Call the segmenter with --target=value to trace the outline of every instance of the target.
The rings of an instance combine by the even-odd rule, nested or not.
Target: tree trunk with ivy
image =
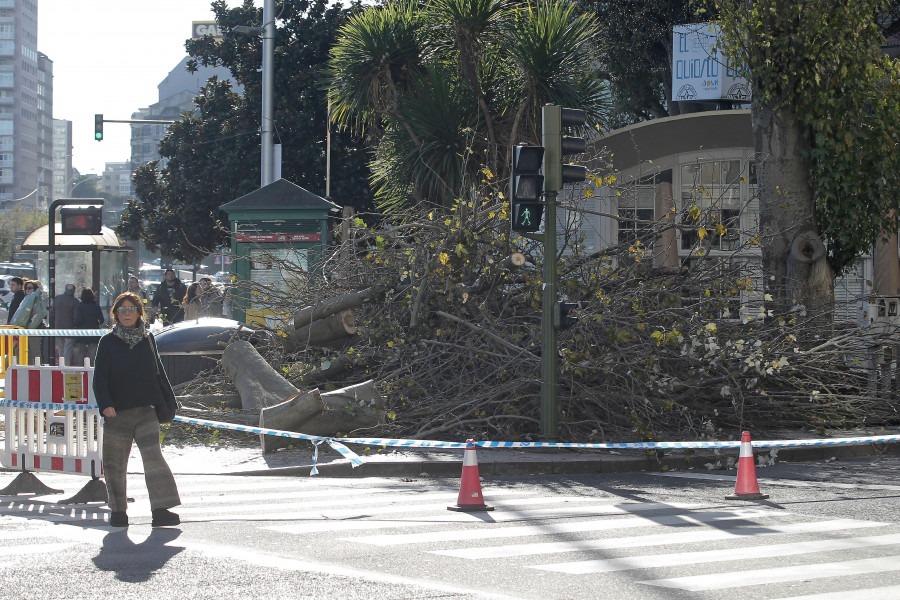
[[[760,201],[760,232],[766,291],[773,297],[773,316],[786,319],[790,313],[809,320],[812,326],[807,332],[817,336],[826,332],[820,328],[830,326],[834,304],[834,273],[828,263],[825,246],[820,235],[816,219],[815,197],[809,181],[809,168],[804,158],[808,150],[795,115],[791,107],[773,108],[754,105],[752,119],[757,155],[757,172]]]

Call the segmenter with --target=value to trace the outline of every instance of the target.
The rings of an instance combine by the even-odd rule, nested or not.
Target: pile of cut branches
[[[810,430],[898,423],[894,376],[878,358],[884,356],[885,340],[836,316],[828,329],[812,330],[821,321],[799,306],[787,314],[774,314],[762,289],[752,239],[727,254],[711,252],[716,237],[734,233],[717,226],[700,235],[690,260],[668,266],[658,265],[666,232],[706,218],[695,208],[632,228],[639,233],[600,251],[586,252],[576,226],[585,212],[575,202],[567,205],[570,221],[560,235],[558,271],[560,296],[581,305],[576,326],[558,333],[560,437],[568,441],[610,441],[734,437],[741,429],[767,430],[789,428]],[[302,267],[286,262],[278,266],[288,273],[283,291],[254,289],[254,302],[288,313],[305,315],[297,327],[308,326],[317,306],[352,310],[352,326],[325,340],[295,334],[292,319],[285,320],[280,336],[291,341],[266,357],[299,388],[336,388],[374,379],[387,401],[389,422],[377,431],[351,432],[410,438],[536,440],[540,434],[541,277],[542,245],[509,232],[508,204],[496,193],[459,201],[452,212],[422,210],[382,220],[373,228],[359,215],[325,264]]]

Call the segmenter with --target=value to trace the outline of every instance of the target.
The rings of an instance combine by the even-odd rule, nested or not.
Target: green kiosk
[[[238,283],[232,306],[233,318],[239,321],[274,327],[288,315],[279,313],[266,294],[253,294],[255,288],[265,286],[275,294],[286,293],[300,285],[303,273],[318,269],[325,257],[328,241],[328,217],[340,212],[339,206],[284,179],[278,179],[272,183],[223,205],[221,209],[227,213],[231,224],[232,248],[232,272]]]

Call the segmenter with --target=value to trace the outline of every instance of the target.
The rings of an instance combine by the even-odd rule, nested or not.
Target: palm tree
[[[597,24],[591,16],[581,13],[575,4],[557,0],[522,2],[511,0],[431,0],[423,4],[406,0],[393,0],[358,14],[343,27],[331,54],[329,95],[334,122],[366,136],[373,149],[371,164],[376,198],[380,209],[390,211],[414,203],[449,207],[478,187],[478,173],[485,171],[498,178],[508,177],[509,146],[522,141],[536,143],[540,138],[540,107],[547,102],[585,108],[592,125],[604,125],[609,104],[605,85],[595,77]]]

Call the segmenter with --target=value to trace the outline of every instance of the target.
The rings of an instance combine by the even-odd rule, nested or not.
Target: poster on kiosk
[[[719,26],[707,22],[673,26],[672,101],[728,101],[740,103],[748,103],[753,99],[747,78],[738,75],[741,71],[728,56],[723,53],[720,47],[721,36]]]

